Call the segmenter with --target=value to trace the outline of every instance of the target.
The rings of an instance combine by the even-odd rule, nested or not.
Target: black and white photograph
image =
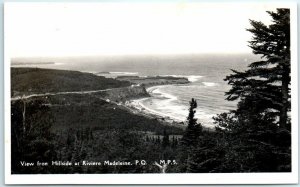
[[[202,3],[198,2],[138,3],[51,3],[6,3],[4,16],[5,62],[5,160],[6,183],[11,184],[113,184],[118,183],[171,184],[188,183],[192,184],[237,183],[296,183],[298,179],[298,120],[297,43],[297,10],[295,4],[239,3]]]

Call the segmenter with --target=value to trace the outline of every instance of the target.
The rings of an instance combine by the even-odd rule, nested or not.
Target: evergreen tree
[[[233,100],[240,99],[237,111],[237,113],[251,112],[254,114],[260,114],[269,119],[277,122],[280,127],[284,129],[289,129],[289,123],[288,112],[290,109],[290,93],[289,93],[290,77],[290,13],[289,9],[277,9],[277,12],[268,12],[274,22],[268,26],[258,21],[250,20],[252,28],[246,30],[253,34],[253,38],[249,43],[249,47],[253,49],[253,53],[256,54],[261,55],[262,60],[250,64],[249,69],[244,72],[232,71],[235,73],[227,76],[225,80],[233,87],[226,93],[227,97],[227,100]]]
[[[225,157],[227,158],[223,165],[219,170],[228,171],[254,172],[261,171],[265,172],[276,171],[291,171],[290,147],[291,143],[290,134],[290,120],[288,114],[290,110],[290,95],[289,91],[290,79],[290,23],[289,18],[290,14],[289,9],[277,9],[277,12],[267,12],[272,18],[273,23],[267,26],[261,22],[250,20],[252,28],[246,29],[253,34],[253,39],[249,42],[254,54],[261,55],[263,60],[251,63],[246,71],[242,72],[235,71],[224,79],[233,87],[226,93],[228,101],[235,100],[239,100],[236,110],[220,114],[215,119],[215,123],[218,124],[217,131],[224,135],[226,150]]]
[[[188,124],[188,125],[182,138],[182,144],[186,146],[188,146],[195,145],[202,130],[202,125],[197,123],[197,119],[195,117],[196,110],[195,110],[197,107],[197,103],[195,99],[193,97],[192,100],[190,102],[189,114],[187,118]]]
[[[150,140],[148,135],[146,135],[146,142],[149,142]]]
[[[164,148],[170,145],[169,139],[169,135],[164,128],[163,134],[162,145]]]
[[[174,135],[172,138],[172,148],[178,147],[177,146],[178,142],[177,139],[177,137],[176,139]]]

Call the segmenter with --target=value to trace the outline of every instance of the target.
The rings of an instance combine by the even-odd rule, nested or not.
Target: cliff
[[[150,96],[146,90],[145,87],[141,86],[129,86],[131,87],[116,88],[106,91],[104,95],[102,96],[106,99],[108,99],[112,101],[119,102],[124,101],[130,99],[134,99],[144,97],[148,97]]]
[[[130,76],[120,76],[116,78],[116,80],[123,81],[127,81],[137,85],[142,85],[147,87],[156,85],[175,84],[185,84],[189,83],[188,79],[183,77],[162,76],[145,77],[131,76]]]

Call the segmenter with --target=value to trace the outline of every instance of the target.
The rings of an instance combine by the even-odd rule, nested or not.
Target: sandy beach
[[[161,112],[156,111],[148,107],[147,105],[151,105],[151,101],[149,97],[144,98],[134,99],[125,102],[124,105],[125,107],[135,114],[142,115],[150,118],[154,118],[168,125],[177,126],[184,128],[186,127],[186,121],[181,119],[182,118],[175,118]],[[154,91],[162,86],[166,86],[165,85],[161,85],[157,86],[148,87],[147,91],[153,98],[153,95],[155,95]]]

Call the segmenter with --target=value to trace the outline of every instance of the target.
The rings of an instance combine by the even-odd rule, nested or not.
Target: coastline
[[[152,98],[150,97],[154,97],[153,95],[153,91],[163,86],[173,85],[177,85],[175,84],[165,84],[161,85],[149,86],[146,88],[147,93],[151,96],[149,97],[148,97],[129,99],[126,103],[125,101],[124,107],[128,108],[131,112],[138,115],[142,115],[149,118],[153,118],[158,120],[163,123],[168,125],[175,126],[182,128],[185,128],[186,126],[186,120],[178,119],[180,118],[175,118],[163,113],[153,110],[146,106],[142,103],[143,101]]]
[[[176,118],[160,112],[154,110],[144,105],[143,102],[145,100],[151,99],[151,97],[154,97],[155,93],[152,92],[161,87],[172,85],[182,85],[180,84],[164,84],[162,85],[148,86],[146,89],[147,93],[151,96],[150,97],[134,98],[128,100],[123,106],[132,112],[133,114],[138,115],[142,115],[149,118],[154,119],[156,119],[166,125],[179,127],[183,129],[185,129],[187,125],[187,119]],[[214,131],[214,126],[202,126],[203,130],[210,131]],[[187,116],[186,117],[188,116],[188,111],[185,112],[187,112]],[[170,97],[172,97],[171,94]]]
[[[176,126],[181,128],[185,128],[186,120],[179,118],[175,118],[166,114],[154,110],[146,106],[143,102],[144,101],[155,97],[153,92],[158,88],[173,85],[182,85],[189,84],[197,80],[197,78],[201,78],[203,76],[196,76],[194,75],[190,76],[168,75],[145,76],[141,76],[137,75],[139,73],[122,72],[99,72],[94,75],[100,76],[104,76],[108,78],[112,78],[116,80],[127,81],[131,83],[131,87],[143,87],[147,94],[140,96],[128,98],[122,102],[114,102],[119,106],[123,106],[127,110],[136,115],[140,115],[144,116],[148,118],[155,119],[167,125],[172,126]],[[174,97],[170,95],[170,98]],[[115,75],[114,73],[119,73]],[[114,77],[110,76],[114,75]]]
[[[187,78],[181,77],[174,77],[170,76],[164,77],[160,76],[152,77],[125,76],[121,79],[127,79],[128,82],[122,82],[123,86],[110,88],[96,89],[98,90],[90,89],[85,90],[80,88],[80,83],[76,88],[72,87],[72,89],[60,90],[58,88],[54,91],[50,89],[52,89],[52,82],[46,82],[49,79],[37,79],[39,83],[43,83],[43,81],[47,83],[48,86],[41,92],[36,93],[33,89],[32,91],[29,83],[25,82],[28,88],[27,90],[11,89],[15,94],[11,96],[11,101],[22,99],[28,99],[32,97],[45,97],[49,96],[74,94],[85,95],[97,95],[98,98],[107,102],[111,102],[121,108],[126,109],[132,113],[136,115],[141,115],[153,119],[157,120],[169,126],[176,126],[181,128],[185,128],[185,120],[179,119],[174,118],[168,115],[151,109],[146,106],[142,102],[150,97],[154,97],[153,92],[158,88],[171,85],[179,85],[192,83]],[[55,72],[61,73],[60,78],[64,81],[64,78],[76,73],[86,77],[88,76],[95,75],[95,79],[100,76],[98,74],[66,70],[44,69],[41,68],[37,69],[30,68],[20,69],[16,68],[15,71],[26,71],[26,73],[30,75],[34,73],[43,77],[40,73],[41,71],[44,74]],[[128,80],[129,79],[135,79],[132,81]],[[57,79],[57,76],[52,78]],[[82,81],[76,81],[77,83]],[[16,86],[22,83],[18,83]]]

